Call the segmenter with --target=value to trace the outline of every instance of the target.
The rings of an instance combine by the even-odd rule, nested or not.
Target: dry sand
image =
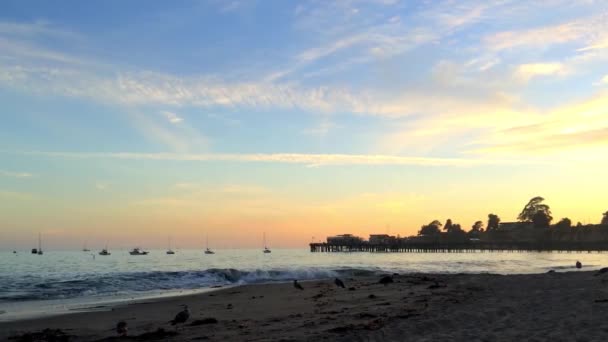
[[[395,341],[608,341],[608,273],[597,276],[595,272],[572,272],[529,275],[402,275],[394,277],[395,283],[385,286],[378,284],[378,277],[344,278],[347,289],[337,288],[332,280],[303,282],[304,291],[297,290],[290,284],[247,285],[198,295],[169,298],[117,307],[109,311],[80,313],[0,324],[0,340],[5,340],[12,336],[14,341],[35,336],[22,334],[39,332],[46,328],[60,329],[73,341],[155,340],[172,341]],[[166,323],[180,310],[180,304],[188,304],[193,315],[186,325],[175,328]],[[126,320],[129,328],[129,337],[118,339],[113,329],[119,320]]]

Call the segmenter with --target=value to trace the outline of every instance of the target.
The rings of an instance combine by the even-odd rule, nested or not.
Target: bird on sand
[[[297,280],[294,280],[293,285],[296,289],[303,290],[305,289],[299,284]]]
[[[389,284],[394,282],[392,277],[387,275],[387,276],[382,277],[379,281],[379,283],[385,285],[385,286]]]
[[[343,288],[345,288],[345,284],[344,283],[341,279],[337,278],[335,278],[334,282],[336,286]]]
[[[173,320],[169,321],[170,325],[182,324],[186,322],[189,318],[190,317],[190,313],[189,309],[187,305],[183,305],[184,309],[178,313],[177,314]]]
[[[582,267],[582,263],[580,261],[576,261],[576,265],[575,263],[577,269],[581,269]]]
[[[116,333],[120,336],[122,337],[127,336],[128,329],[127,324],[125,321],[119,321],[116,326]]]

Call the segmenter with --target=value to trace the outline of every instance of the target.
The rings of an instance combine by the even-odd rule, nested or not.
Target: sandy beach
[[[224,289],[209,293],[163,299],[115,307],[110,310],[81,313],[4,323],[0,323],[0,340],[35,341],[46,328],[47,335],[60,336],[54,340],[85,341],[142,340],[187,341],[207,340],[212,341],[514,341],[608,341],[608,273],[600,275],[593,271],[528,275],[444,275],[424,274],[394,275],[394,282],[386,286],[378,283],[379,277],[344,278],[346,289],[338,288],[332,280],[302,282],[303,290],[295,289],[291,283],[250,285]],[[191,316],[188,322],[176,328],[168,324],[184,303],[190,307]],[[117,322],[122,320],[128,323],[128,337],[118,338],[114,330]]]

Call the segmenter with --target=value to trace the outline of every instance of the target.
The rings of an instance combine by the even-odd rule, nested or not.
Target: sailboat
[[[41,235],[39,232],[39,239],[37,253],[39,255],[43,255],[43,252],[41,246]]]
[[[82,251],[85,252],[90,252],[90,249],[87,248],[87,241],[85,241],[83,247]]]
[[[149,252],[147,251],[143,251],[141,248],[137,247],[135,248],[128,253],[131,255],[148,255]]]
[[[99,253],[99,255],[104,256],[108,256],[112,254],[108,251],[108,249],[107,242],[105,246]]]
[[[206,248],[204,252],[206,254],[215,254],[215,252],[209,249],[208,242],[208,236],[207,234],[206,241]]]
[[[166,252],[167,255],[171,255],[175,254],[175,250],[174,252],[171,248],[171,239],[169,236],[168,241],[168,250]]]
[[[266,236],[264,232],[263,236],[263,240],[264,248],[263,253],[267,254],[272,252],[271,251],[267,246],[266,241]]]

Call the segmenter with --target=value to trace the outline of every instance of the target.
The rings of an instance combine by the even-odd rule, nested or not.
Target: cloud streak
[[[132,153],[128,152],[106,153],[57,152],[39,151],[10,152],[4,152],[22,155],[55,158],[82,159],[106,159],[129,160],[176,161],[211,162],[215,161],[224,162],[282,163],[291,164],[299,164],[311,167],[338,165],[371,165],[436,166],[463,166],[494,165],[533,164],[538,163],[538,161],[510,159],[436,158],[432,157],[415,157],[384,155],[344,154],[311,154],[289,153],[228,154],[222,153],[198,154],[163,153]]]
[[[0,170],[0,176],[10,177],[15,178],[30,178],[34,177],[34,175],[30,173],[24,172],[14,172],[2,170]]]

